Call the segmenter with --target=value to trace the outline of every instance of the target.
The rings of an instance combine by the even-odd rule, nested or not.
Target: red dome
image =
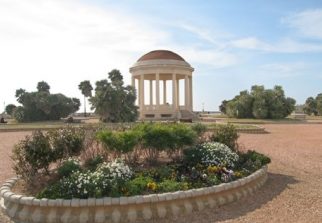
[[[181,56],[171,51],[165,50],[154,50],[156,51],[152,51],[144,55],[138,59],[138,63],[140,61],[152,60],[167,59],[174,60],[185,61]]]

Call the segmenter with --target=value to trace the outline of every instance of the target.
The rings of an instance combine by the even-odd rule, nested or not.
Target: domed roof
[[[156,51],[152,51],[144,55],[138,59],[138,62],[142,61],[151,60],[156,60],[165,59],[174,60],[185,61],[181,56],[171,51],[165,50],[154,50]]]

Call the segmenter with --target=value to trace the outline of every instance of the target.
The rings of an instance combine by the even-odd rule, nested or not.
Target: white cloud
[[[302,62],[294,62],[290,63],[276,63],[266,64],[262,66],[261,65],[262,70],[275,73],[289,75],[287,74],[292,75],[301,71],[308,68],[309,66],[306,64]]]
[[[303,11],[289,16],[282,19],[282,23],[283,23],[295,29],[301,34],[307,37],[322,39],[322,10],[321,8],[319,9],[315,9]]]
[[[273,49],[273,47],[271,45],[260,40],[255,37],[248,37],[246,38],[238,39],[231,42],[231,45],[234,47],[245,49],[259,50],[268,51],[272,51]]]
[[[237,55],[231,52],[227,47],[227,39],[232,37],[231,35],[225,32],[204,27],[186,23],[179,22],[171,25],[177,28],[182,29],[192,34],[201,40],[189,46],[183,46],[177,47],[176,45],[172,45],[174,49],[178,49],[178,52],[182,52],[182,53],[187,61],[193,64],[196,63],[209,66],[212,68],[220,68],[229,66],[236,65],[240,60]],[[200,47],[200,45],[205,45],[204,47]]]
[[[111,8],[101,8],[83,4],[77,1],[56,1],[52,0],[46,1],[37,0],[31,1],[24,1],[6,0],[0,2],[0,63],[1,84],[6,86],[0,88],[0,108],[5,100],[6,103],[15,102],[14,95],[16,89],[21,87],[30,90],[34,90],[37,82],[43,80],[47,81],[51,86],[53,92],[61,92],[69,96],[82,97],[77,87],[79,82],[85,79],[89,79],[93,82],[106,77],[106,73],[113,68],[117,68],[121,70],[127,82],[129,83],[128,69],[135,61],[140,54],[155,48],[169,41],[167,33],[144,25],[133,16],[129,16]]]
[[[225,32],[211,29],[208,27],[203,27],[194,25],[190,23],[177,23],[179,24],[175,24],[175,26],[191,33],[198,37],[199,39],[204,40],[210,43],[219,49],[224,49],[226,46],[226,41],[224,41],[228,38],[231,38],[231,35]]]
[[[192,66],[194,63],[210,65],[213,68],[221,68],[234,65],[238,63],[238,59],[237,56],[231,53],[222,51],[214,50],[210,50],[190,49],[186,49],[185,51],[184,49],[184,54],[187,61],[192,63]]]
[[[286,53],[293,53],[314,52],[321,52],[322,50],[322,45],[320,44],[301,42],[296,41],[289,38],[282,39],[278,41],[273,43],[269,43],[258,39],[259,38],[253,37],[246,37],[248,38],[244,38],[231,41],[231,46],[243,49],[256,50],[267,52]]]
[[[38,81],[44,80],[48,82],[52,88],[52,92],[60,92],[70,96],[82,98],[77,86],[79,82],[86,79],[91,80],[92,84],[99,79],[106,78],[107,72],[114,68],[120,69],[124,76],[126,82],[130,84],[129,68],[138,58],[143,53],[156,49],[168,49],[177,51],[193,65],[196,63],[207,64],[215,68],[229,66],[236,63],[237,59],[233,54],[214,48],[200,49],[199,44],[184,45],[172,41],[171,36],[171,30],[163,29],[150,23],[135,15],[125,13],[117,9],[102,5],[98,6],[86,4],[79,1],[67,0],[30,0],[26,1],[12,0],[1,0],[0,5],[0,59],[1,63],[0,72],[2,86],[0,90],[0,112],[4,100],[7,104],[15,102],[14,94],[16,89],[21,87],[29,91],[34,90]],[[205,40],[211,41],[211,34],[197,30],[191,30]]]

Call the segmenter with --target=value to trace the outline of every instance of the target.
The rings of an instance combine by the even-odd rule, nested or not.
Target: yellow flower
[[[238,178],[243,176],[243,173],[238,171],[237,170],[234,174],[237,178],[238,176]]]
[[[210,167],[209,165],[207,169],[208,173],[217,173],[219,171],[219,167],[210,165]]]
[[[154,191],[157,189],[157,184],[154,182],[150,182],[147,184],[147,188]]]

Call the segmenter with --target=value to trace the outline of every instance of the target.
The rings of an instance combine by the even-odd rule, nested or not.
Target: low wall
[[[239,133],[257,134],[264,134],[269,133],[264,129],[266,128],[262,127],[257,126],[254,128],[236,128],[236,131]]]
[[[156,218],[161,218],[177,216],[197,210],[201,210],[208,207],[212,208],[238,200],[251,194],[265,183],[267,176],[267,166],[264,167],[252,174],[239,180],[210,187],[168,193],[116,198],[107,197],[103,198],[75,199],[68,200],[58,199],[54,200],[46,199],[37,199],[12,193],[11,190],[18,178],[14,178],[4,183],[0,189],[0,204],[1,208],[14,222],[19,223],[97,223],[142,222],[144,221],[149,222]]]

